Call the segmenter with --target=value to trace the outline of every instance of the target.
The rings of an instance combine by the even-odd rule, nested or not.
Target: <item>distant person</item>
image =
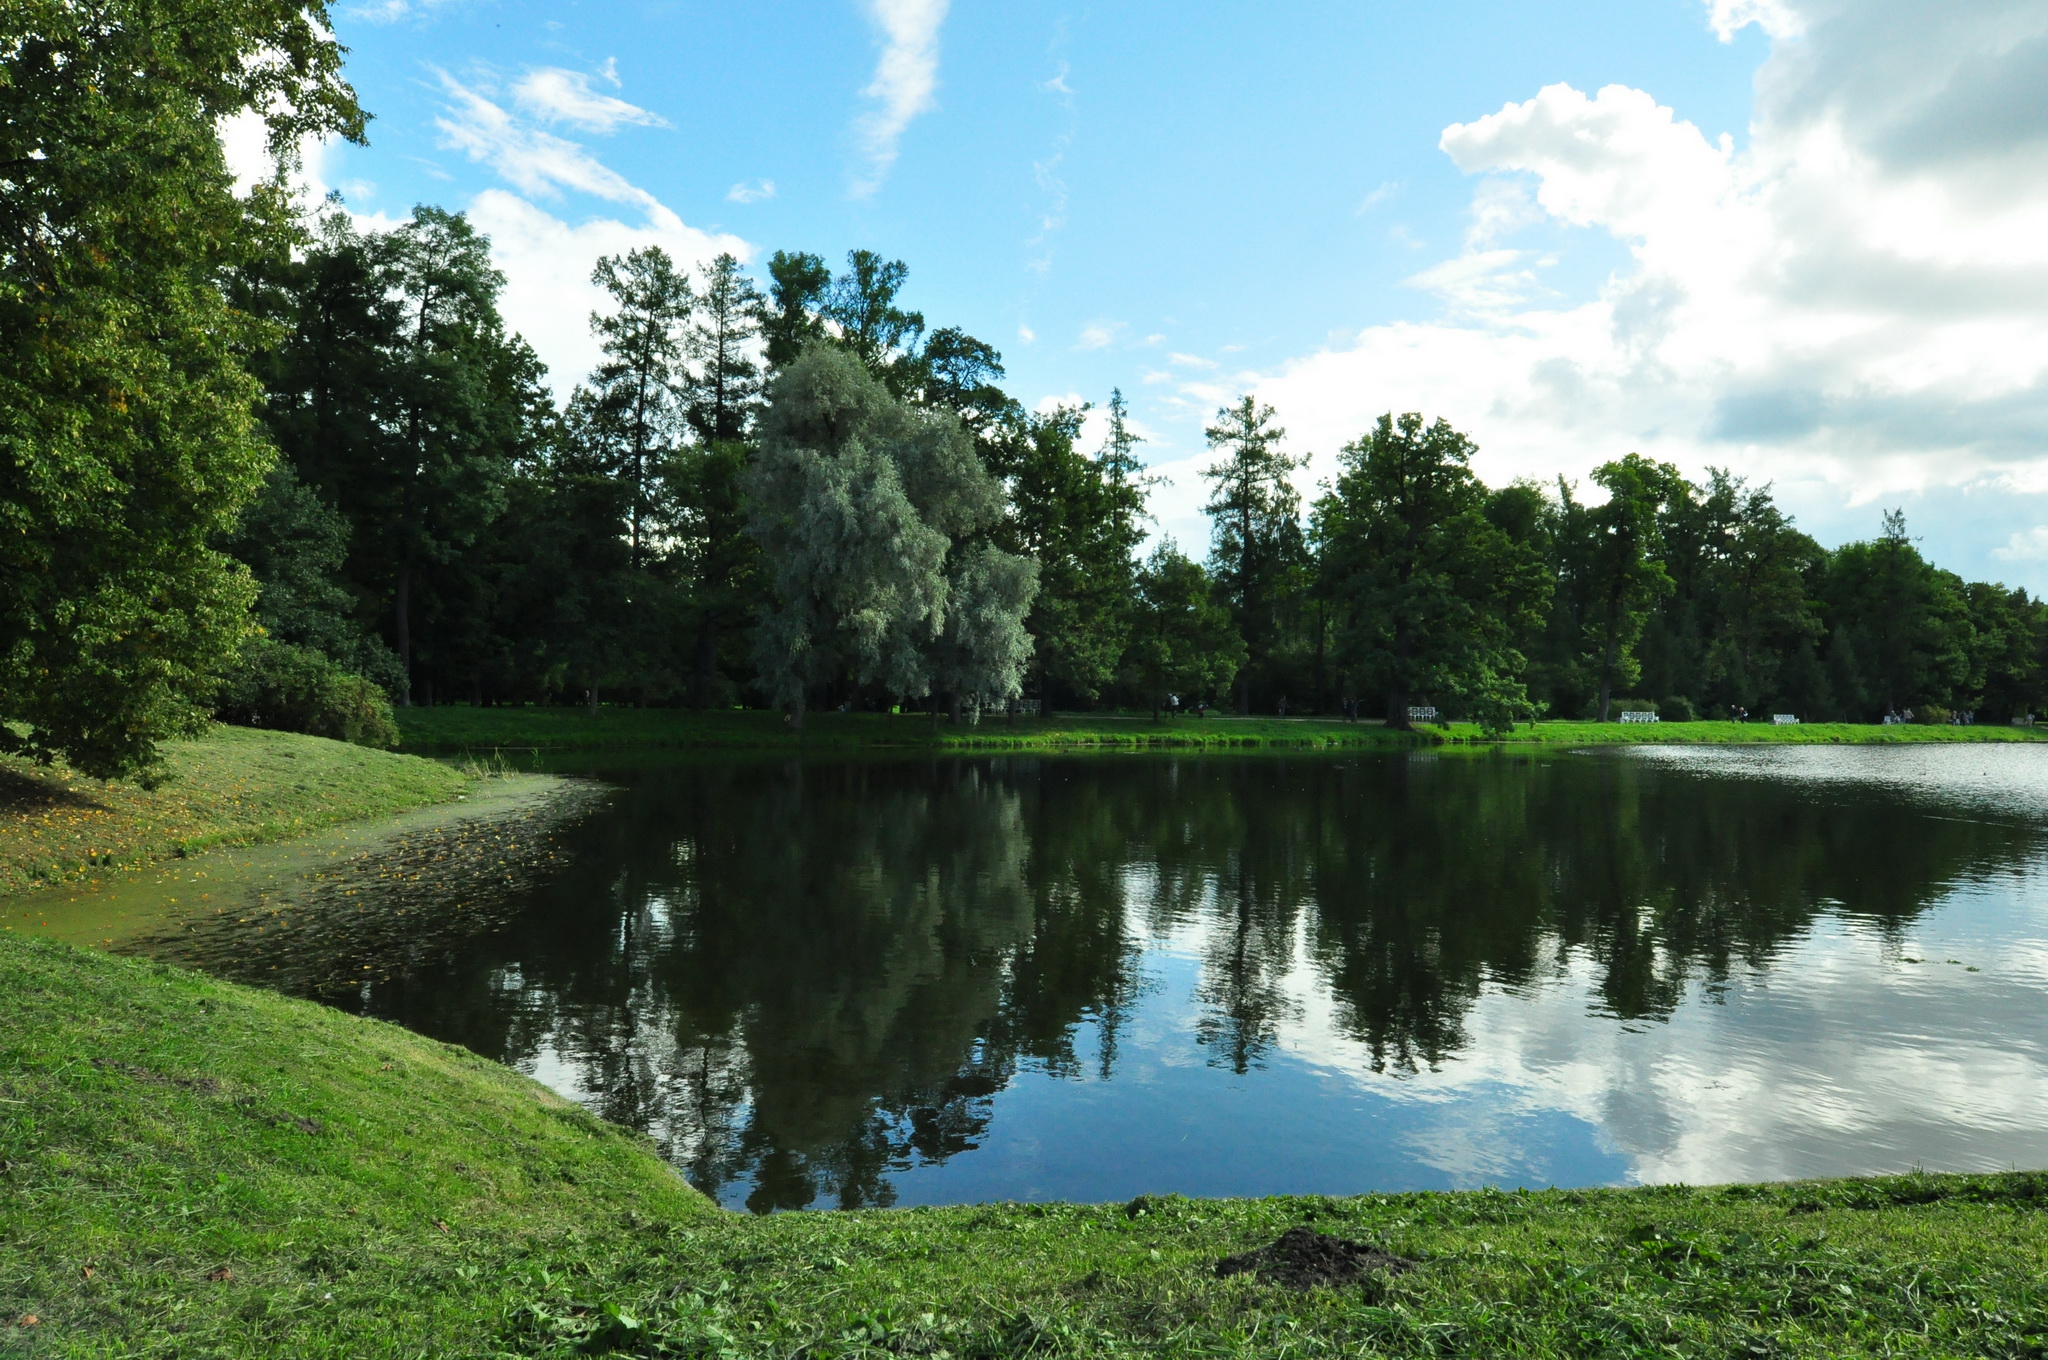
[[[1288,702],[1287,698],[1284,694],[1279,698],[1277,707],[1278,715],[1283,718],[1288,717]]]

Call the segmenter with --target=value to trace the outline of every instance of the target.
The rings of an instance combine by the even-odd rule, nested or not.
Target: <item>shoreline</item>
[[[2020,1353],[2048,1328],[2039,1282],[2048,1258],[2048,1175],[2024,1172],[1905,1176],[1709,1187],[1450,1191],[1209,1201],[1148,1194],[1123,1204],[1020,1203],[743,1216],[712,1207],[638,1136],[605,1123],[508,1068],[390,1025],[173,967],[0,934],[0,1320],[39,1356],[203,1354],[219,1357],[635,1354],[820,1355],[1264,1355],[1282,1337],[1300,1353],[1460,1353],[1899,1354]],[[1414,1266],[1305,1292],[1247,1273],[1220,1278],[1219,1263],[1300,1227],[1370,1245]]]
[[[1399,749],[1422,746],[1669,744],[1899,744],[2045,741],[2048,731],[2000,726],[1936,726],[1829,723],[1786,725],[1706,721],[1634,724],[1550,720],[1520,726],[1506,736],[1488,736],[1471,722],[1392,731],[1380,723],[1315,717],[1184,716],[1158,720],[1142,715],[1067,714],[935,727],[926,715],[812,713],[801,733],[788,732],[779,714],[751,709],[707,713],[664,709],[502,708],[399,709],[402,750],[423,755],[560,752],[604,749],[769,751],[831,753],[867,750],[989,752],[1016,750],[1098,750]]]
[[[477,781],[448,763],[291,733],[218,725],[202,737],[166,745],[167,778],[155,789],[86,778],[61,767],[45,768],[17,758],[0,757],[0,899],[193,855],[216,848],[288,841],[335,826],[375,819],[461,799]]]

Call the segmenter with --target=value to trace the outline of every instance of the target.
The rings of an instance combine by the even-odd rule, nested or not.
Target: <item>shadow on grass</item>
[[[58,809],[105,810],[108,805],[90,794],[63,784],[59,775],[0,764],[0,814],[31,814]]]

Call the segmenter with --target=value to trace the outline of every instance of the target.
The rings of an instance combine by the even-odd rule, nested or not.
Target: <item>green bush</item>
[[[399,735],[387,696],[376,684],[336,663],[319,651],[259,636],[246,645],[232,670],[222,679],[215,706],[215,717],[230,724],[302,733],[388,750],[398,745]]]
[[[1698,714],[1692,702],[1684,696],[1671,696],[1662,700],[1656,707],[1661,720],[1667,722],[1688,722],[1697,720]]]
[[[1949,723],[1953,715],[1951,710],[1940,705],[1928,704],[1915,710],[1914,720],[1918,723],[1928,725],[1945,725]]]

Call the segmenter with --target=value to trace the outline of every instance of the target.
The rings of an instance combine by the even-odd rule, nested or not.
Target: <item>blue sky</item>
[[[1201,424],[1219,402],[1247,389],[1274,403],[1319,478],[1337,446],[1385,408],[1441,413],[1477,437],[1487,477],[1574,475],[1634,447],[1698,472],[1711,462],[1765,481],[1827,543],[1872,531],[1881,505],[1903,504],[1929,552],[1967,574],[2048,586],[2048,161],[2048,6],[1989,0],[1964,8],[1898,0],[1637,0],[1637,4],[1082,4],[924,0],[534,5],[508,0],[371,0],[336,12],[351,77],[374,118],[369,148],[329,148],[310,168],[358,214],[388,221],[422,201],[469,209],[498,242],[509,314],[566,386],[589,361],[587,271],[598,253],[656,239],[680,254],[873,248],[910,264],[909,303],[997,344],[1026,403],[1126,392],[1168,485],[1156,500],[1162,530],[1199,545]]]

